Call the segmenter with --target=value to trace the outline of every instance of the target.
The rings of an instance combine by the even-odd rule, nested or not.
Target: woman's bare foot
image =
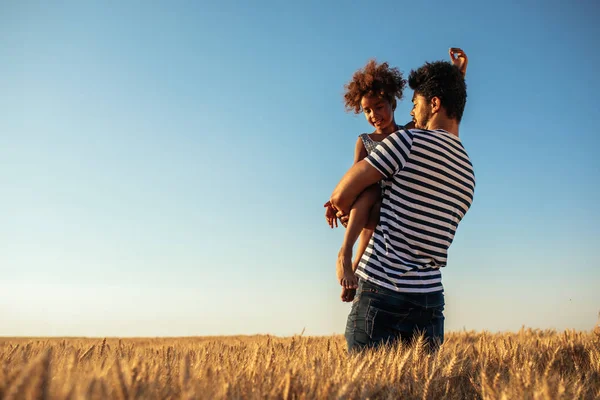
[[[343,302],[351,302],[354,300],[356,293],[357,289],[347,289],[343,287],[342,288],[342,289],[340,297]],[[359,258],[354,261],[352,268],[354,272],[357,270],[359,262],[360,262],[360,258]],[[358,276],[357,279],[358,281]]]
[[[356,289],[350,289],[342,288],[341,294],[340,296],[342,301],[345,302],[352,302],[356,294]]]
[[[337,259],[336,266],[336,276],[338,283],[340,283],[343,287],[342,282],[342,281],[344,277],[344,272],[347,267],[348,264],[351,263],[351,258],[344,254],[345,253],[340,252]]]
[[[352,265],[352,254],[340,251],[337,261],[336,268],[336,274],[339,282],[343,288],[348,289],[356,289],[358,286],[358,282],[353,270]]]
[[[341,283],[344,288],[349,289],[356,289],[358,286],[358,280],[356,276],[353,271],[349,270],[351,271],[344,271],[344,278],[343,278]]]

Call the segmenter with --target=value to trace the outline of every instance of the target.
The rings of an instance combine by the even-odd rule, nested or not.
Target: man
[[[459,138],[459,126],[466,102],[466,85],[460,68],[447,62],[439,61],[425,64],[415,71],[411,71],[408,82],[414,93],[411,115],[416,129],[401,130],[390,135],[367,157],[353,166],[345,175],[335,189],[330,200],[340,216],[345,216],[360,193],[383,178],[386,182],[382,197],[379,223],[356,271],[360,281],[347,322],[346,335],[349,352],[399,339],[408,343],[416,334],[422,333],[433,348],[443,342],[444,296],[440,268],[446,266],[447,252],[459,223],[471,206],[475,184],[472,164]],[[466,58],[462,52],[452,48],[459,57]]]

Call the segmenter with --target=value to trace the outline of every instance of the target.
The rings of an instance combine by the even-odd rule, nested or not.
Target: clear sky
[[[448,58],[448,47],[461,47],[469,54],[468,99],[460,135],[475,167],[477,182],[474,204],[458,230],[443,276],[446,293],[446,331],[465,329],[515,330],[521,327],[592,329],[600,309],[600,265],[595,254],[600,244],[600,112],[598,67],[600,63],[600,6],[594,1],[426,2],[270,2],[141,2],[0,2],[0,335],[161,336],[270,333],[278,335],[342,333],[350,306],[339,301],[339,287],[335,279],[335,258],[344,233],[327,227],[322,206],[345,171],[351,166],[356,137],[370,128],[364,117],[343,111],[343,85],[372,57],[408,72],[424,62]],[[409,121],[411,90],[395,112],[398,123]]]

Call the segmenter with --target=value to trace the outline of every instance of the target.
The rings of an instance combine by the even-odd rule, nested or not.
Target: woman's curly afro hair
[[[358,115],[362,110],[361,101],[364,96],[377,96],[386,100],[391,103],[394,109],[396,105],[396,99],[401,100],[406,82],[398,68],[391,68],[387,62],[379,64],[374,60],[369,60],[365,67],[355,72],[351,81],[344,86],[346,90],[344,95],[345,107],[347,111],[353,111]]]

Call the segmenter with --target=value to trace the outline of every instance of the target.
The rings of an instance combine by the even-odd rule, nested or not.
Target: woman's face
[[[395,130],[394,113],[394,108],[390,102],[377,96],[367,96],[362,97],[361,103],[361,107],[367,120],[375,129],[376,133],[390,133]]]

